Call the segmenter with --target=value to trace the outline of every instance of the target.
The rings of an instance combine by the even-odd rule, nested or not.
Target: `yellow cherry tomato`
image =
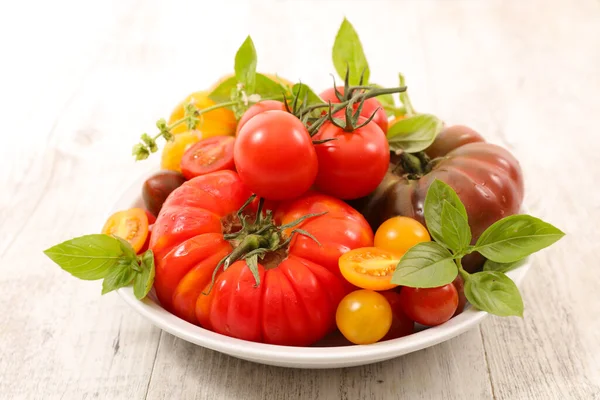
[[[226,108],[219,108],[201,115],[201,119],[195,128],[202,131],[203,137],[207,138],[213,136],[234,135],[237,122],[234,113],[230,110]],[[193,100],[197,108],[201,110],[216,105],[208,96],[209,91],[198,91],[189,95],[176,106],[169,119],[168,124],[170,125],[185,117],[185,108],[189,102]],[[183,123],[172,129],[172,134],[180,134],[189,130],[187,124]]]
[[[402,256],[408,249],[417,244],[423,242],[431,241],[431,238],[426,228],[419,222],[411,218],[402,216],[398,216],[386,220],[377,230],[374,239],[374,246],[381,249],[390,251]]]
[[[102,230],[102,234],[114,235],[126,240],[131,244],[136,253],[140,251],[144,245],[148,236],[149,230],[149,223],[147,214],[142,208],[133,208],[115,213],[109,217]]]
[[[347,340],[355,344],[369,344],[377,342],[387,334],[391,326],[392,320],[392,310],[390,305],[384,296],[379,293],[368,290],[357,290],[345,296],[339,304],[336,313],[336,319],[337,327]]]
[[[356,286],[364,289],[377,290],[387,290],[398,286],[390,281],[400,258],[397,254],[389,251],[372,247],[365,248],[359,248],[349,251],[341,256],[338,262],[342,274],[347,281]]]
[[[182,157],[186,150],[201,139],[202,134],[198,131],[189,131],[176,135],[175,135],[172,141],[167,141],[162,151],[161,168],[167,170],[171,170],[181,172],[181,168],[180,166]]]

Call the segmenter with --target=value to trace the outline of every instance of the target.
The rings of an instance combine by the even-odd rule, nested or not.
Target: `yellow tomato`
[[[187,131],[182,133],[175,135],[173,140],[166,143],[163,149],[161,163],[161,168],[163,169],[181,172],[180,164],[184,153],[190,147],[202,138],[202,134],[198,131]]]
[[[341,333],[351,342],[355,344],[369,344],[377,342],[387,334],[391,327],[393,314],[390,305],[384,296],[379,293],[368,290],[357,290],[345,296],[339,304],[336,313],[336,323]]]
[[[229,135],[234,135],[237,122],[233,112],[226,108],[219,108],[201,115],[201,121],[197,124],[196,129],[200,130],[205,138],[214,136]],[[184,100],[179,103],[173,111],[169,119],[168,124],[170,125],[185,117],[185,108],[193,98],[196,107],[201,110],[216,105],[208,96],[209,91],[198,91],[187,96]],[[183,123],[171,130],[175,134],[179,134],[189,130],[187,124]]]
[[[374,239],[374,246],[380,249],[386,250],[401,255],[407,252],[410,248],[419,243],[424,242],[431,241],[431,238],[426,228],[419,222],[411,218],[403,216],[397,216],[386,220],[377,230]]]

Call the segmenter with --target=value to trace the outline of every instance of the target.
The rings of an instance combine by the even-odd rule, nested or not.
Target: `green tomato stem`
[[[470,280],[470,275],[467,271],[466,272],[462,266],[461,259],[461,257],[455,259],[455,262],[458,268],[459,273],[464,280],[467,281],[469,278]]]

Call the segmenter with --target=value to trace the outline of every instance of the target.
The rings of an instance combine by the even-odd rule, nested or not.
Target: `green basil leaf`
[[[456,278],[458,271],[457,267],[454,262],[452,254],[445,248],[434,242],[424,242],[411,247],[403,256],[397,266],[391,281],[393,283],[404,286],[423,288],[428,288],[442,286],[451,282]]]
[[[388,117],[397,116],[398,111],[395,104],[394,98],[392,94],[386,94],[375,97],[382,105]],[[371,85],[378,88],[383,88],[383,86],[376,84]]]
[[[306,96],[307,102],[305,105],[319,104],[324,102],[310,87],[305,84],[298,83],[294,84],[291,90],[294,96],[299,95],[299,100],[301,103]]]
[[[134,281],[134,294],[136,298],[140,300],[146,297],[153,285],[155,275],[155,271],[154,256],[152,250],[147,250],[141,257],[141,264],[140,262],[141,272],[136,273]]]
[[[343,78],[349,72],[349,85],[358,85],[362,74],[363,78],[363,84],[367,84],[369,79],[370,73],[367,61],[358,35],[348,20],[345,17],[335,38],[332,55],[334,66],[339,76]]]
[[[46,255],[63,269],[79,279],[88,280],[95,280],[104,278],[110,269],[117,264],[123,255],[123,251],[119,240],[108,235],[102,234],[93,234],[72,239],[52,247],[44,251]]]
[[[524,258],[554,243],[564,236],[564,233],[552,225],[530,215],[513,215],[502,219],[493,224],[485,230],[478,240],[473,251],[477,251],[487,258],[495,262],[506,263],[516,261]]]
[[[260,284],[260,276],[258,266],[258,255],[255,254],[246,259],[246,263],[252,274],[255,280],[256,284],[255,286],[258,287]]]
[[[448,200],[443,200],[443,203],[441,217],[441,231],[443,243],[447,245],[451,250],[457,253],[465,251],[471,242],[471,233],[466,214],[464,210],[464,205],[462,212],[453,205]]]
[[[102,293],[103,295],[111,291],[130,285],[136,275],[136,271],[131,267],[131,261],[126,260],[122,260],[110,269],[104,278],[102,285]],[[134,260],[133,262],[138,262]]]
[[[238,82],[237,77],[233,76],[221,82],[209,95],[209,98],[216,103],[222,103],[227,102],[231,100],[231,94],[233,90],[235,90]]]
[[[495,271],[485,271],[470,275],[465,284],[464,289],[466,297],[471,304],[480,310],[485,311],[498,316],[522,316],[524,308],[522,299],[519,290],[513,281],[503,273]]]
[[[408,94],[408,90],[399,93],[399,99],[405,111],[408,115],[412,115],[414,113],[414,109],[411,102],[410,98]],[[399,86],[401,87],[406,86],[405,78],[403,74],[399,72]]]
[[[399,120],[389,128],[387,136],[391,151],[404,151],[410,153],[418,152],[424,150],[432,144],[436,137],[441,131],[443,127],[443,123],[440,119],[433,115],[427,114],[421,114]]]
[[[247,94],[251,94],[254,93],[256,82],[256,76],[257,56],[253,41],[249,35],[238,50],[235,57],[235,74],[237,81],[243,84]]]
[[[123,252],[123,256],[131,260],[135,260],[137,256],[135,251],[130,243],[126,240],[122,238],[115,235],[112,236],[117,239],[119,241],[121,249]]]
[[[283,92],[287,95],[291,94],[289,88],[282,83],[278,81],[272,79],[262,74],[258,73],[256,75],[256,83],[254,93],[259,94],[262,98],[269,97],[275,97],[282,96]]]
[[[525,258],[520,260],[512,262],[506,263],[498,263],[490,260],[486,260],[483,267],[483,271],[492,271],[501,272],[505,273],[520,267],[526,263],[527,258]]]
[[[427,228],[434,240],[450,248],[453,248],[444,239],[444,233],[442,229],[443,221],[442,217],[444,202],[448,202],[458,213],[462,217],[467,220],[467,213],[465,207],[456,193],[448,184],[436,179],[428,189],[424,204],[424,215]],[[471,235],[469,229],[469,237]]]

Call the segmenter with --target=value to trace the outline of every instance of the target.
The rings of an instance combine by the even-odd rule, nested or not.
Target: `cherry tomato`
[[[147,238],[149,225],[147,216],[145,210],[138,208],[133,208],[131,209],[117,212],[109,217],[102,230],[102,234],[114,235],[127,240],[132,246],[136,253],[142,249]]]
[[[184,154],[181,161],[181,170],[184,177],[188,180],[201,175],[220,170],[234,170],[233,156],[234,138],[230,136],[216,136],[202,140],[190,147]]]
[[[454,314],[457,308],[459,300],[456,288],[452,283],[440,287],[430,288],[419,288],[403,287],[400,292],[400,297],[402,308],[406,315],[411,319],[423,325],[430,326],[434,326],[439,325],[449,320]]]
[[[181,172],[181,161],[184,154],[191,146],[202,139],[198,131],[190,131],[175,135],[173,140],[167,141],[163,149],[161,159],[161,169],[170,170],[178,172]]]
[[[336,139],[315,146],[317,154],[319,167],[318,174],[315,182],[318,188],[323,192],[338,198],[346,200],[356,199],[367,195],[377,188],[388,170],[390,155],[388,142],[378,126],[372,121],[366,125],[351,132],[347,132],[330,122],[326,122],[315,136],[314,140]],[[358,124],[364,123],[365,119],[360,116]]]
[[[390,329],[386,335],[382,340],[389,340],[399,338],[414,333],[414,322],[406,315],[402,309],[401,304],[400,295],[398,291],[388,291],[379,292],[386,298],[392,309],[392,321]]]
[[[151,213],[147,210],[145,210],[145,213],[148,219],[149,226],[153,225],[155,223],[156,219],[156,217]]]
[[[455,287],[457,290],[459,299],[457,308],[453,316],[459,315],[459,314],[463,312],[467,301],[466,296],[464,292],[464,280],[460,274],[459,274],[452,283]]]
[[[236,130],[236,136],[238,135],[241,128],[246,124],[248,120],[259,114],[269,110],[274,110],[287,111],[285,104],[282,102],[274,100],[265,100],[251,106],[242,116],[238,123]]]
[[[318,165],[317,156],[309,134],[300,120],[291,114],[280,110],[270,110],[257,115],[246,123],[240,131],[236,140],[234,148],[234,160],[236,168],[241,179],[251,191],[259,196],[271,200],[282,200],[295,198],[306,192],[313,184],[317,173]]]
[[[227,135],[231,135],[235,132],[236,120],[234,113],[230,110],[226,108],[218,108],[203,114],[201,120],[195,128],[202,132],[202,137],[206,138],[214,136]],[[211,91],[198,91],[189,95],[178,104],[173,111],[169,119],[168,124],[170,125],[181,119],[185,116],[185,108],[190,101],[194,101],[195,106],[200,110],[216,105],[208,96]],[[183,123],[173,128],[172,132],[176,135],[188,131],[187,125]]]
[[[396,266],[399,262],[399,258],[395,253],[377,248],[373,247],[367,247],[365,248],[358,248],[345,253],[340,257],[339,262],[340,271],[346,280],[352,284],[363,289],[378,290],[387,290],[398,286],[390,282]]]
[[[368,290],[357,290],[345,296],[341,301],[338,306],[336,314],[336,322],[339,330],[349,341],[355,344],[369,344],[377,342],[387,334],[390,328],[392,321],[392,310],[389,303],[384,296],[376,292]]]
[[[371,98],[364,101],[363,107],[360,115],[368,119],[374,112],[375,116],[373,122],[379,126],[384,134],[385,135],[388,129],[388,118],[382,104],[375,98]],[[330,101],[333,103],[340,103],[340,102],[336,95],[333,87],[321,92],[320,97],[326,102]],[[344,92],[344,87],[337,87],[337,89],[342,95]],[[357,103],[353,107],[355,111],[359,104]]]
[[[153,175],[145,181],[142,190],[142,195],[145,207],[152,215],[157,216],[169,194],[184,183],[185,179],[182,174],[172,171],[162,171]]]
[[[387,220],[377,229],[374,240],[374,246],[378,248],[383,249],[402,255],[408,251],[413,246],[422,242],[426,242],[431,240],[430,236],[427,230],[421,223],[414,219],[402,216],[397,216]]]

